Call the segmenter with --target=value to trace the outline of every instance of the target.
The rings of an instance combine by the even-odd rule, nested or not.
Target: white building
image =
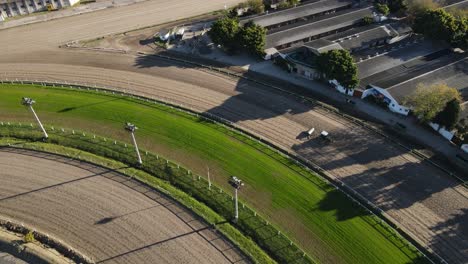
[[[362,95],[361,98],[365,98],[368,96],[372,96],[378,100],[379,100],[386,104],[391,111],[400,114],[405,115],[405,116],[409,114],[409,108],[402,105],[385,89],[373,85],[369,85],[368,89],[365,90]]]
[[[20,15],[26,15],[35,12],[48,10],[48,5],[53,9],[66,7],[71,6],[79,2],[79,0],[0,0],[0,17],[6,18],[15,16]]]

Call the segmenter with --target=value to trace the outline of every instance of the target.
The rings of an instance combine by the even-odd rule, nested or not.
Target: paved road
[[[304,105],[300,102],[246,81],[229,79],[181,65],[151,58],[153,57],[57,49],[58,45],[72,40],[83,39],[174,19],[208,11],[208,6],[223,7],[219,1],[183,1],[151,1],[130,6],[0,31],[2,46],[0,53],[0,78],[15,78],[79,81],[104,85],[179,103],[201,112],[208,112],[219,115],[287,150],[293,151],[317,163],[378,205],[390,216],[397,220],[401,226],[409,230],[413,237],[451,262],[460,263],[468,262],[468,231],[464,223],[468,222],[468,192],[451,178],[425,163],[421,162],[405,151],[374,134],[336,116]],[[336,138],[333,144],[325,145],[317,138],[305,142],[300,135],[311,127],[330,132]],[[300,241],[308,251],[314,252],[314,245],[309,241]],[[309,234],[309,230],[298,223],[295,232]],[[284,224],[281,218],[272,216],[277,223]]]
[[[98,263],[152,263],[156,260],[161,263],[245,263],[238,250],[190,212],[166,197],[116,172],[87,163],[70,160],[59,156],[24,150],[2,149],[0,153],[0,216],[22,223],[65,242],[70,246]]]

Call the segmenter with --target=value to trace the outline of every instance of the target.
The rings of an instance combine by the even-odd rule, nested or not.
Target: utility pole
[[[33,114],[41,129],[44,135],[43,139],[46,140],[48,139],[48,135],[43,126],[41,122],[33,108],[33,106],[32,106],[35,102],[33,99],[25,97],[23,97],[21,103],[29,108]]]
[[[235,196],[235,217],[234,222],[237,222],[239,217],[238,206],[238,189],[239,191],[241,187],[244,186],[244,183],[239,179],[235,176],[232,176],[229,181],[229,184],[234,188]]]
[[[130,132],[135,150],[137,154],[138,162],[139,165],[142,165],[142,161],[141,157],[137,144],[134,134],[135,130],[138,129],[135,125],[127,122],[125,125],[125,129]]]

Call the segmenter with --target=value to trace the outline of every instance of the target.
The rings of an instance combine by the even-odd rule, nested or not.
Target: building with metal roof
[[[248,18],[241,20],[241,24],[244,24],[250,21],[254,22],[255,24],[259,25],[268,29],[282,26],[300,21],[308,20],[316,17],[317,16],[349,8],[352,6],[352,1],[348,0],[322,0],[320,1],[302,5],[299,6],[262,15]]]
[[[266,48],[271,48],[273,47],[278,49],[290,47],[296,44],[300,44],[332,34],[351,28],[362,22],[364,17],[373,15],[373,10],[370,6],[365,8],[355,9],[348,12],[316,21],[295,27],[285,29],[267,35],[266,42]]]
[[[326,39],[334,42],[339,44],[342,48],[347,50],[351,52],[351,53],[371,47],[385,44],[393,38],[400,36],[397,32],[387,25],[372,25],[362,28],[358,28],[352,29],[348,31],[342,32],[326,38]]]

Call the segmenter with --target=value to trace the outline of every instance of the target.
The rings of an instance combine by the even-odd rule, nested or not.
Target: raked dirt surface
[[[245,260],[236,248],[190,212],[161,194],[118,173],[108,169],[50,154],[8,148],[0,150],[0,217],[28,226],[64,242],[79,252],[100,263],[245,263]]]

